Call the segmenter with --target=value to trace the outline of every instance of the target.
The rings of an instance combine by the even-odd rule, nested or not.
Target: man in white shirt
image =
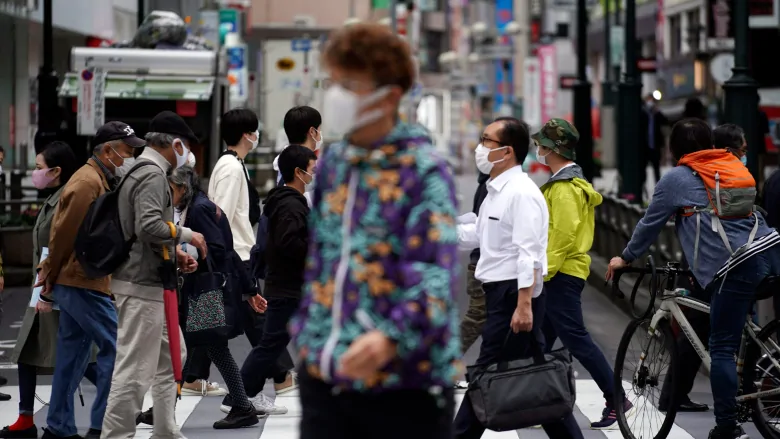
[[[458,233],[460,247],[467,249],[479,248],[480,256],[475,272],[476,279],[482,282],[486,302],[487,316],[482,333],[482,342],[477,364],[485,365],[530,356],[532,343],[536,342],[544,349],[541,329],[544,313],[543,279],[547,272],[547,250],[549,215],[545,199],[537,186],[523,170],[521,166],[529,150],[530,138],[528,125],[517,118],[500,118],[485,128],[475,155],[477,167],[481,172],[490,176],[487,185],[488,193],[479,210],[478,216],[467,214],[459,218]],[[454,421],[455,438],[460,439],[479,439],[486,429],[476,417],[467,393]],[[583,438],[573,414],[569,415],[560,421],[542,426],[549,437],[554,439]],[[507,338],[509,330],[514,333]]]
[[[322,133],[320,129],[322,122],[322,118],[319,112],[314,108],[307,106],[300,106],[291,108],[285,115],[283,124],[286,137],[290,145],[300,145],[314,151],[316,155],[323,142]],[[284,186],[283,178],[278,165],[279,155],[273,160],[273,168],[277,173],[277,186]],[[311,208],[313,185],[309,185],[304,193],[307,203]]]
[[[259,122],[255,113],[248,109],[233,109],[222,115],[220,129],[222,138],[228,149],[221,155],[212,172],[209,183],[208,196],[223,212],[229,221],[233,235],[235,250],[247,269],[251,271],[249,264],[251,247],[256,243],[250,216],[255,207],[259,218],[260,208],[258,200],[250,202],[250,190],[248,176],[243,160],[259,143]],[[247,302],[242,302],[242,324],[244,331],[252,346],[256,346],[261,340],[265,320],[263,315],[256,313]],[[280,358],[274,380],[277,391],[295,387],[295,377],[289,372],[294,366],[289,354],[286,350]],[[267,413],[276,414],[283,409],[271,405],[270,400],[266,400],[267,406],[257,408]],[[227,406],[232,405],[228,394],[225,402]]]

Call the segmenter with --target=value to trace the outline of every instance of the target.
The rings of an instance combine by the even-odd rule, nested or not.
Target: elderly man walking
[[[171,253],[178,242],[186,242],[196,246],[205,257],[206,245],[202,235],[187,228],[173,225],[172,195],[166,175],[167,171],[186,165],[190,143],[198,140],[182,118],[174,113],[166,111],[157,115],[150,123],[146,149],[138,158],[138,162],[149,161],[153,165],[140,167],[130,175],[119,190],[119,214],[125,239],[137,238],[125,263],[113,274],[111,288],[115,296],[119,315],[116,362],[103,425],[103,439],[131,439],[136,433],[136,418],[141,411],[145,393],[151,388],[154,405],[154,429],[152,437],[156,439],[171,439],[179,435],[174,416],[174,410],[177,391],[173,373],[169,337],[181,337],[181,333],[168,334],[164,315],[163,289],[160,268],[163,264],[162,250],[165,245]],[[198,267],[194,259],[177,249],[178,267],[187,273]]]

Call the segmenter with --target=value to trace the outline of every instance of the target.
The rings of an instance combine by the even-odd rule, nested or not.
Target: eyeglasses
[[[502,143],[498,140],[492,139],[484,135],[479,139],[484,146],[486,142],[491,142],[496,144],[500,146],[501,144]]]

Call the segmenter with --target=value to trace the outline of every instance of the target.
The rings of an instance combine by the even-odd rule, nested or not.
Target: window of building
[[[669,37],[670,57],[673,58],[677,57],[681,54],[682,50],[682,38],[681,15],[675,15],[670,17],[669,18]]]
[[[700,12],[700,8],[696,8],[686,12],[688,28],[686,30],[687,38],[687,42],[690,48],[690,50],[696,53],[701,49],[701,42],[703,35],[703,27],[701,23]]]

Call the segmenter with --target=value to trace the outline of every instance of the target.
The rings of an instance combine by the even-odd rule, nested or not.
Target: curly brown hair
[[[416,74],[416,70],[409,46],[403,39],[396,35],[386,26],[375,24],[356,24],[342,28],[330,36],[323,53],[322,58],[324,64],[352,71],[365,71],[371,74],[379,86],[395,85],[401,87],[404,93],[413,86]]]

